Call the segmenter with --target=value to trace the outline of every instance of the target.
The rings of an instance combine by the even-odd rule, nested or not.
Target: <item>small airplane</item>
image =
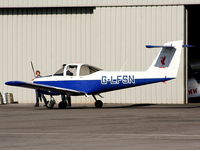
[[[61,95],[63,100],[59,102],[58,107],[61,108],[66,108],[71,105],[71,96],[77,96],[84,95],[88,97],[88,95],[92,95],[95,101],[95,108],[102,108],[103,102],[95,97],[98,96],[103,97],[99,94],[106,92],[117,90],[149,84],[171,80],[176,78],[180,62],[182,47],[187,47],[187,45],[183,45],[183,41],[173,41],[164,44],[163,46],[146,45],[147,48],[161,48],[160,52],[155,59],[150,67],[145,71],[104,71],[100,68],[85,64],[65,64],[54,74],[49,76],[45,76],[40,78],[35,78],[32,83],[25,82],[21,81],[9,81],[5,83],[7,85],[35,89],[39,90],[41,93],[46,94],[51,96],[48,107],[53,108],[56,101],[52,99],[53,95]]]

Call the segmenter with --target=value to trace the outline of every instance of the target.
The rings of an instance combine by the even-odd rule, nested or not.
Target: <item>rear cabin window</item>
[[[91,66],[87,65],[82,65],[80,69],[80,76],[83,76],[91,74],[101,70],[101,69]]]

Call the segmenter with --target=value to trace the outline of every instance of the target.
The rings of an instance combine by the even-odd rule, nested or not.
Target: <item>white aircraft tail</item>
[[[155,59],[152,64],[147,71],[148,72],[158,73],[158,75],[163,75],[167,78],[176,78],[178,70],[180,63],[181,52],[183,44],[183,41],[174,41],[166,43],[162,46],[153,46],[149,45],[145,47],[150,48],[161,48],[160,52],[159,53]]]

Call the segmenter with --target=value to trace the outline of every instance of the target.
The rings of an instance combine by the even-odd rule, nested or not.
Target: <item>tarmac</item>
[[[0,105],[0,150],[47,150],[97,150],[166,150],[200,150],[200,104],[180,105],[139,105],[117,104],[105,104],[104,108],[100,109],[96,109],[93,105],[80,104],[68,109],[55,109],[49,110],[44,107],[34,108],[32,104],[10,104],[8,105]]]

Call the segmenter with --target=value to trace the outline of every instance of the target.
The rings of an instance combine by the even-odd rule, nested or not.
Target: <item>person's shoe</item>
[[[35,107],[39,107],[39,104],[37,103],[33,106]]]

